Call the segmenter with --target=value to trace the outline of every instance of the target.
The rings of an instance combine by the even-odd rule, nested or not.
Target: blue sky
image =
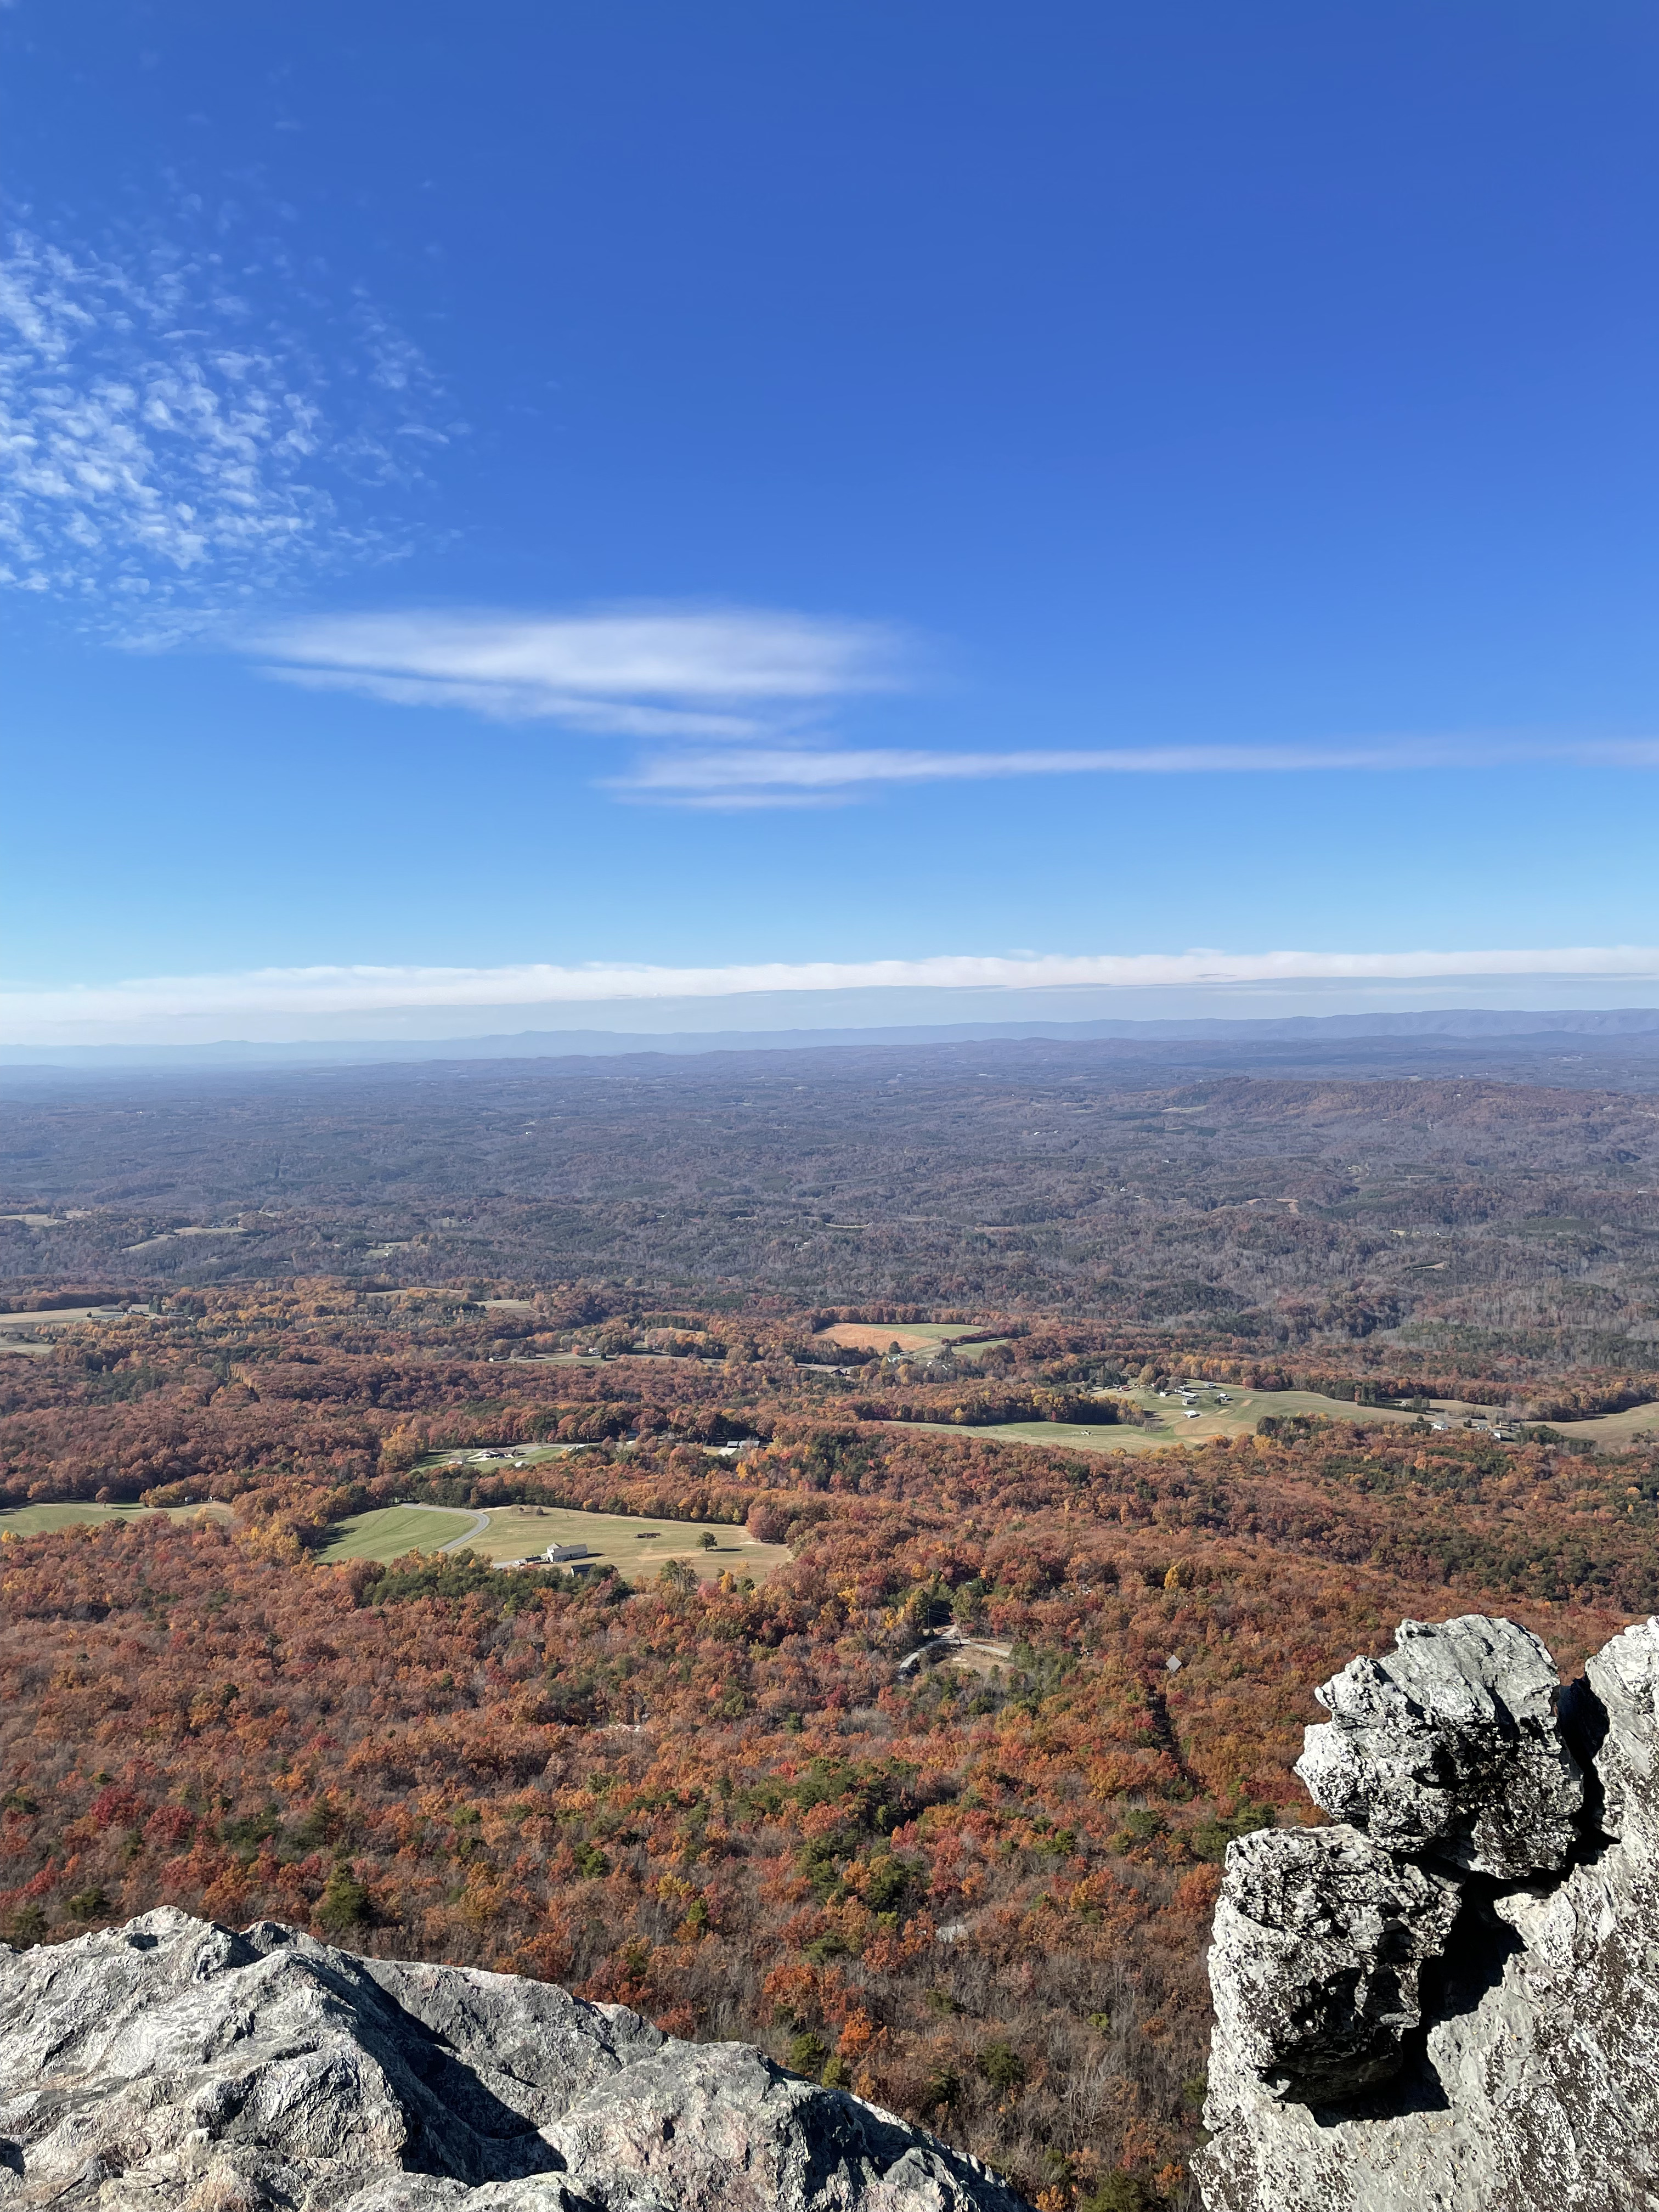
[[[1656,295],[1659,23],[1637,5],[479,5],[21,0],[3,12],[12,240],[4,356],[8,711],[4,969],[10,1033],[42,1041],[536,1026],[720,1025],[1000,1006],[1098,1012],[1391,1003],[1655,1003]]]

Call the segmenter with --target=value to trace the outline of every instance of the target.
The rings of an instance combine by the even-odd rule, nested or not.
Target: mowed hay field
[[[412,1505],[398,1505],[359,1514],[335,1525],[335,1534],[319,1556],[326,1561],[372,1560],[384,1563],[412,1551],[434,1552],[467,1534],[481,1516],[471,1510]]]
[[[928,1323],[896,1325],[854,1323],[836,1323],[814,1335],[813,1343],[884,1352],[896,1343],[902,1352],[933,1351],[975,1333],[970,1325]]]
[[[613,1565],[633,1581],[651,1577],[666,1559],[681,1559],[705,1580],[728,1571],[760,1581],[792,1557],[786,1547],[759,1543],[743,1527],[716,1522],[696,1523],[587,1512],[559,1507],[507,1506],[474,1512],[395,1506],[342,1522],[335,1539],[320,1556],[326,1560],[363,1559],[387,1561],[411,1550],[431,1551],[466,1534],[463,1550],[495,1563],[534,1559],[551,1545],[586,1544],[592,1565]],[[466,1535],[481,1518],[488,1527]],[[714,1538],[712,1549],[701,1541],[705,1534]]]

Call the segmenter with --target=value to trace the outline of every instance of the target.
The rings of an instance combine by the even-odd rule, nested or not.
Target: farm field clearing
[[[21,1327],[48,1328],[66,1326],[87,1321],[102,1309],[88,1305],[74,1308],[0,1313],[0,1327]]]
[[[1145,1389],[1124,1393],[1139,1408],[1157,1417],[1156,1428],[1042,1421],[1018,1422],[972,1427],[951,1423],[894,1424],[890,1425],[923,1427],[944,1432],[1004,1437],[1010,1440],[1139,1454],[1253,1432],[1258,1421],[1267,1415],[1310,1414],[1376,1425],[1409,1424],[1419,1417],[1394,1408],[1363,1407],[1306,1392],[1259,1392],[1228,1384],[1224,1391],[1228,1403],[1218,1406],[1208,1393],[1194,1401],[1195,1417],[1188,1419],[1180,1401],[1161,1400]]]
[[[468,1547],[482,1557],[501,1561],[530,1557],[554,1544],[587,1543],[598,1565],[611,1565],[626,1573],[653,1572],[656,1565],[671,1558],[684,1559],[705,1580],[728,1571],[761,1579],[792,1558],[786,1546],[761,1544],[743,1526],[718,1522],[700,1523],[586,1512],[574,1508],[507,1506],[489,1510],[489,1533],[473,1539]],[[713,1549],[702,1544],[705,1534],[714,1537]]]
[[[1626,1445],[1645,1434],[1650,1437],[1659,1433],[1659,1403],[1650,1401],[1637,1407],[1584,1420],[1556,1420],[1547,1425],[1564,1437]]]
[[[1156,1428],[1037,1421],[998,1424],[969,1429],[954,1423],[890,1423],[886,1425],[1000,1437],[1012,1441],[1139,1454],[1251,1433],[1263,1417],[1306,1415],[1371,1427],[1410,1426],[1422,1418],[1461,1429],[1468,1417],[1489,1417],[1492,1408],[1464,1401],[1435,1401],[1425,1416],[1396,1407],[1364,1406],[1309,1392],[1251,1391],[1227,1384],[1225,1406],[1217,1405],[1208,1392],[1194,1401],[1194,1417],[1189,1419],[1179,1401],[1160,1400],[1145,1389],[1125,1393],[1140,1408],[1158,1417]],[[1560,1435],[1614,1446],[1626,1444],[1642,1431],[1659,1430],[1659,1405],[1650,1404],[1578,1422],[1558,1421],[1548,1424]]]
[[[466,1534],[479,1516],[466,1510],[421,1506],[396,1505],[354,1516],[337,1524],[333,1540],[318,1555],[330,1563],[362,1559],[383,1563],[412,1551],[434,1552]]]
[[[760,1580],[792,1558],[786,1546],[761,1544],[742,1527],[720,1522],[698,1523],[586,1512],[571,1508],[507,1506],[479,1510],[489,1525],[460,1547],[480,1559],[499,1563],[534,1558],[552,1545],[586,1543],[592,1566],[611,1565],[632,1578],[653,1573],[665,1559],[681,1559],[705,1580],[728,1571]],[[340,1523],[334,1540],[319,1555],[327,1562],[363,1558],[386,1562],[411,1550],[431,1551],[464,1534],[479,1517],[478,1512],[398,1505],[354,1516]],[[711,1549],[700,1541],[705,1533],[715,1539]]]
[[[550,1443],[500,1447],[452,1448],[424,1455],[416,1464],[417,1472],[423,1473],[475,1467],[479,1469],[517,1468],[544,1462],[590,1447],[566,1443]]]
[[[886,1353],[896,1343],[901,1352],[935,1357],[960,1346],[963,1358],[971,1360],[1011,1340],[1004,1337],[980,1338],[974,1325],[921,1323],[900,1325],[842,1323],[816,1333],[810,1342],[823,1348],[860,1349]],[[965,1337],[976,1340],[969,1345],[960,1343]]]
[[[988,1680],[1010,1664],[1013,1656],[1012,1644],[983,1637],[969,1637],[948,1634],[922,1647],[919,1654],[914,1655],[922,1666],[944,1665]]]
[[[934,1350],[975,1333],[972,1325],[927,1323],[896,1325],[869,1323],[836,1323],[816,1334],[811,1342],[885,1352],[895,1342],[902,1351]]]
[[[204,1514],[228,1522],[234,1516],[228,1504],[205,1502],[170,1508],[147,1508],[134,1504],[113,1505],[39,1503],[0,1510],[0,1534],[10,1533],[21,1536],[52,1533],[78,1526],[100,1525],[109,1521],[143,1519],[155,1516],[175,1521],[190,1519]]]

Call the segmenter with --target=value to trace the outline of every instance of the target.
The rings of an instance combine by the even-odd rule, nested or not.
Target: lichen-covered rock
[[[167,1909],[65,1945],[0,1954],[0,2207],[149,2212],[183,2206],[210,2212],[1023,2212],[1020,2200],[975,2161],[856,2099],[798,2080],[744,2045],[695,2045],[665,2036],[623,2008],[586,2004],[548,1984],[481,1972],[359,1958],[268,1922],[239,1934]]]
[[[1194,2163],[1208,2212],[1637,2212],[1659,2211],[1659,1621],[1617,1636],[1589,1664],[1566,1710],[1566,1722],[1593,1781],[1565,1867],[1557,1874],[1507,1884],[1460,1874],[1463,1907],[1442,1956],[1421,1968],[1422,2027],[1406,2038],[1405,2062],[1395,2080],[1315,2107],[1285,2096],[1258,2068],[1259,2049],[1231,2028],[1240,2002],[1227,1985],[1239,1973],[1237,1932],[1218,1931],[1211,1961],[1218,2010],[1205,2119],[1212,2136]],[[1262,1851],[1297,1844],[1296,1831],[1252,1838]],[[1452,1872],[1442,1860],[1424,1871]]]
[[[1407,1620],[1398,1629],[1396,1651],[1382,1660],[1357,1659],[1315,1693],[1334,1718],[1308,1730],[1297,1772],[1315,1799],[1333,1818],[1362,1828],[1387,1849],[1406,1854],[1431,1853],[1462,1867],[1506,1881],[1560,1869],[1573,1844],[1583,1801],[1583,1775],[1565,1741],[1557,1711],[1560,1683],[1548,1653],[1534,1636],[1513,1622],[1467,1615],[1437,1626]]]
[[[1212,1972],[1219,2032],[1273,2094],[1322,2104],[1384,2081],[1400,2071],[1405,2035],[1420,2023],[1419,1979],[1424,1962],[1441,1952],[1459,1909],[1457,1885],[1447,1877],[1395,1859],[1352,1827],[1256,1832],[1231,1844],[1215,1920]]]

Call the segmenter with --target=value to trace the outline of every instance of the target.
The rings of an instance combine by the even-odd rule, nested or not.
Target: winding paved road
[[[477,1513],[473,1525],[460,1535],[439,1547],[441,1552],[448,1553],[465,1547],[477,1536],[488,1533],[490,1524],[488,1513]],[[455,1509],[436,1509],[449,1510]]]
[[[471,1526],[460,1534],[436,1547],[440,1553],[450,1553],[466,1547],[477,1537],[488,1532],[490,1525],[488,1513],[477,1512]],[[431,1506],[417,1501],[398,1501],[409,1509],[450,1513],[461,1510]]]

